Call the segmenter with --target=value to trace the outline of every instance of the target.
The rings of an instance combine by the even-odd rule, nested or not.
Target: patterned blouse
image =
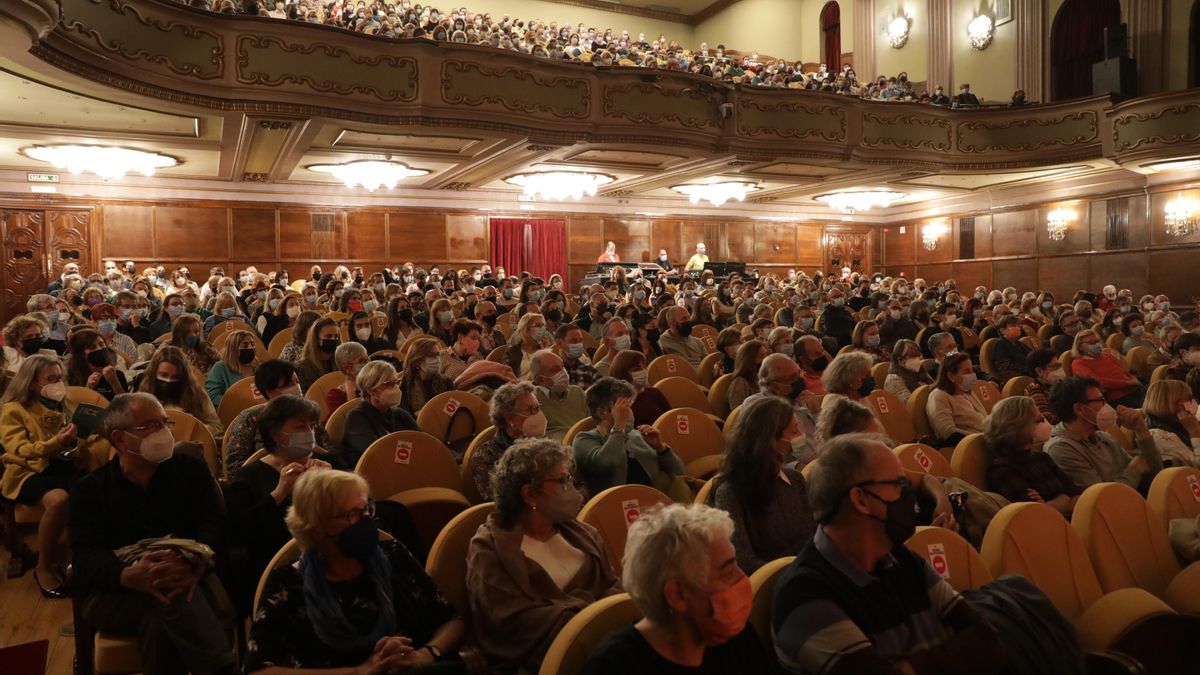
[[[303,345],[297,343],[293,341],[287,343],[282,350],[279,357],[280,359],[294,363],[298,363],[303,356]]]
[[[223,459],[229,464],[221,469],[224,473],[233,478],[249,457],[264,447],[258,429],[258,417],[267,404],[263,403],[243,410],[230,425],[224,437]],[[316,425],[314,429],[316,445],[335,455],[337,463],[341,464],[341,450],[333,442],[323,425]]]
[[[269,574],[263,590],[261,602],[253,618],[243,672],[250,673],[273,666],[285,668],[308,669],[344,668],[360,665],[371,654],[342,651],[335,646],[322,643],[311,624],[306,605],[302,574],[298,562],[274,570]],[[445,623],[458,617],[455,610],[443,597],[423,567],[400,542],[392,540],[378,544],[391,566],[392,599],[396,615],[396,635],[410,637],[414,646],[425,645]],[[368,575],[364,574],[349,582],[330,582],[349,623],[367,632],[375,623],[378,607],[373,586]]]

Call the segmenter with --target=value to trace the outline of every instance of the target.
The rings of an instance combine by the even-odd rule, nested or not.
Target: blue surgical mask
[[[575,360],[579,359],[583,352],[583,343],[576,343],[574,344],[567,345],[567,354],[570,359]]]
[[[98,329],[103,333],[115,333],[117,326],[117,321],[109,319],[111,320],[102,320],[98,322]]]
[[[227,318],[234,316],[235,312],[235,308],[231,307],[223,308],[220,313],[222,317]]]
[[[314,430],[309,430],[289,433],[286,446],[279,448],[289,460],[294,461],[300,460],[310,456],[315,445],[315,435]]]

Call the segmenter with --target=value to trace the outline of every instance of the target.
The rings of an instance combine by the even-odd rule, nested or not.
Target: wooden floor
[[[2,571],[7,568],[8,552],[0,548],[0,562],[5,563],[0,569],[0,647],[46,639],[50,641],[46,673],[50,675],[70,675],[73,666],[74,650],[73,638],[60,636],[58,631],[72,620],[71,603],[69,599],[55,600],[46,599],[40,593],[31,569],[19,578],[3,578]],[[0,673],[4,670],[0,663]]]

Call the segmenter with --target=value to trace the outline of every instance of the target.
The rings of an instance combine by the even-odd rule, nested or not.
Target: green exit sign
[[[27,178],[28,182],[41,183],[56,183],[60,182],[60,178],[58,174],[40,173],[28,173]]]

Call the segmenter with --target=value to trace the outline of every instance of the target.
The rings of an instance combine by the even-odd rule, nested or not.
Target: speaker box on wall
[[[1136,66],[1136,60],[1125,57],[1109,59],[1093,64],[1093,95],[1112,94],[1121,100],[1137,97]]]
[[[1114,59],[1125,55],[1128,35],[1127,24],[1122,23],[1104,28],[1105,59]]]

